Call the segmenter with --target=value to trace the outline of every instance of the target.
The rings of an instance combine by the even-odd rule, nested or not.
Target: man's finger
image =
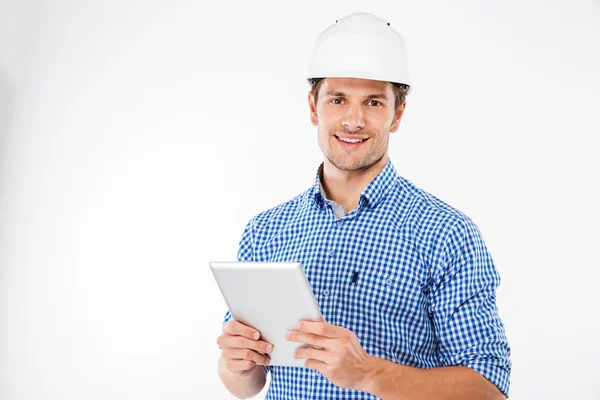
[[[327,372],[328,367],[329,366],[325,363],[321,361],[313,359],[307,359],[304,365],[307,368],[315,370],[319,372],[324,375],[327,375],[328,371]]]
[[[219,343],[222,348],[228,348],[251,349],[263,353],[269,354],[273,351],[273,347],[270,343],[263,341],[257,341],[241,336],[222,335],[219,339]]]
[[[223,333],[233,335],[246,337],[250,339],[258,340],[260,337],[260,332],[255,329],[241,323],[235,320],[231,320],[224,324],[223,325]]]
[[[303,332],[310,333],[330,338],[338,338],[346,336],[348,331],[344,328],[340,327],[324,322],[318,322],[302,320],[298,322],[296,329]]]
[[[294,354],[294,358],[299,359],[312,359],[324,362],[324,363],[332,365],[334,363],[335,359],[331,351],[323,350],[318,349],[310,347],[306,347],[304,348],[300,348],[296,350]]]
[[[289,341],[309,344],[314,346],[323,348],[328,349],[332,341],[331,339],[311,333],[307,333],[295,330],[287,331],[285,338]]]
[[[247,360],[252,361],[260,365],[268,365],[270,361],[268,357],[260,354],[250,349],[227,348],[222,350],[222,356],[227,360],[233,359],[234,360]]]

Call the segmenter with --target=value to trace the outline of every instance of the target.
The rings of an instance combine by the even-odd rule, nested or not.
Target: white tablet
[[[293,358],[294,350],[307,344],[286,341],[285,336],[286,331],[295,329],[299,320],[323,321],[323,319],[311,287],[306,278],[301,264],[296,262],[225,262],[211,261],[209,264],[230,312],[235,320],[259,330],[262,335],[261,339],[273,344],[274,349],[270,356],[270,365],[303,367],[306,360]]]

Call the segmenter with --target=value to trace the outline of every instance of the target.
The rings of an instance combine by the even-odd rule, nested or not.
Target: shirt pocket
[[[405,262],[398,257],[391,257],[387,259],[383,258],[375,265],[363,266],[356,282],[342,285],[341,296],[342,308],[346,310],[343,322],[346,327],[355,333],[368,353],[397,363],[414,358],[415,349],[419,349],[421,341],[429,341],[429,333],[424,325],[428,320],[426,312],[426,300],[419,272],[419,260],[412,264]]]
[[[393,293],[397,287],[398,276],[374,271],[365,270],[360,274],[357,282],[343,285],[341,296],[342,308],[346,310],[344,322],[358,337],[370,342],[381,348],[389,347],[398,339],[399,335],[397,324],[402,305],[397,292]]]

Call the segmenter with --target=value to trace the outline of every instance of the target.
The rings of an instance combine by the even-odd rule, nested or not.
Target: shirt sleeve
[[[443,248],[440,265],[434,273],[433,280],[434,284],[430,298],[429,310],[434,326],[439,346],[440,363],[444,366],[466,366],[478,372],[494,384],[508,397],[510,383],[511,363],[510,358],[511,350],[506,337],[503,323],[499,315],[496,304],[496,289],[500,283],[500,278],[479,230],[472,220],[467,217],[458,221],[449,234]]]
[[[239,242],[239,248],[237,257],[237,261],[242,262],[254,262],[253,251],[253,235],[252,228],[254,219],[251,219],[247,224],[245,228],[241,238]],[[229,322],[232,318],[231,312],[227,311],[224,317],[223,323]],[[272,366],[263,366],[267,374]]]

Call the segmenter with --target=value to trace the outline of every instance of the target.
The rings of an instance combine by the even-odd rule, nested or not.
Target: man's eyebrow
[[[339,97],[345,97],[346,95],[345,93],[336,91],[330,91],[332,90],[325,92],[325,95]]]
[[[386,94],[382,93],[377,93],[379,94],[372,94],[366,97],[366,99],[383,99],[388,100],[388,98]]]
[[[387,94],[383,93],[376,93],[378,94],[373,94],[366,96],[365,100],[376,99],[383,99],[388,100]],[[346,93],[337,91],[328,91],[324,94],[327,96],[340,97],[346,97],[347,95]]]

